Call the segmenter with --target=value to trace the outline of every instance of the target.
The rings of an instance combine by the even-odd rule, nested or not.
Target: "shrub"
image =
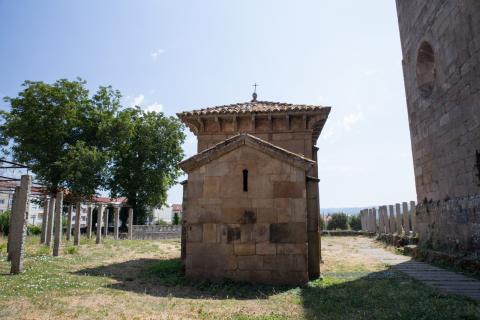
[[[169,224],[165,221],[161,219],[158,219],[155,223],[155,225],[165,226]]]
[[[3,211],[5,212],[0,213],[0,232],[4,234],[2,235],[8,235],[9,227],[9,222],[11,211],[9,210]]]
[[[31,224],[30,223],[27,227],[27,234],[30,235],[37,235],[41,234],[41,230],[40,226]]]
[[[78,253],[78,248],[75,246],[70,246],[66,247],[64,252],[67,254],[74,254]]]
[[[177,212],[175,212],[173,216],[172,223],[174,225],[178,225],[180,222],[180,218]]]
[[[359,215],[353,215],[349,217],[349,225],[351,230],[353,230],[357,231],[361,230],[361,220]]]
[[[327,230],[336,230],[338,229],[343,230],[347,230],[348,228],[348,218],[346,214],[344,213],[336,213],[332,214],[331,219],[328,223],[327,228]]]

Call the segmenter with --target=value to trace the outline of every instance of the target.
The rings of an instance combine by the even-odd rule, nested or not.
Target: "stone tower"
[[[480,250],[480,75],[480,0],[440,0],[436,1],[422,0],[396,0],[403,56],[403,65],[417,194],[419,205],[417,209],[417,222],[421,241],[438,249],[457,250]]]
[[[235,280],[254,282],[300,284],[319,276],[320,250],[318,173],[316,143],[330,111],[330,107],[257,101],[255,93],[252,101],[179,113],[178,116],[198,138],[198,154],[182,162],[180,167],[189,174],[184,184],[184,230],[182,238],[182,254],[187,277],[209,279],[229,278]]]

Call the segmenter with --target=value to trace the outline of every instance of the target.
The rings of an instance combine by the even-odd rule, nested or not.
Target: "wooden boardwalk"
[[[472,278],[467,277],[461,274],[439,268],[426,263],[416,261],[409,257],[395,254],[380,248],[363,248],[359,250],[364,254],[368,255],[388,265],[392,266],[392,269],[397,270],[425,284],[447,293],[462,295],[476,300],[480,300],[480,281]]]

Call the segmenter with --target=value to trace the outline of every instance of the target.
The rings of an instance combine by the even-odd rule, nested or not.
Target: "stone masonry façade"
[[[480,193],[480,160],[477,154],[480,149],[480,1],[472,0],[451,1],[447,0],[430,1],[424,0],[396,0],[403,55],[403,65],[418,203],[417,213],[420,241],[437,249],[474,251],[480,249],[480,242],[476,240],[480,237],[480,226],[478,200],[474,200]]]
[[[226,278],[239,281],[280,284],[302,284],[320,275],[320,236],[318,226],[319,213],[317,168],[316,157],[318,149],[314,146],[331,108],[316,106],[301,106],[253,101],[247,104],[233,105],[235,110],[218,107],[179,114],[182,119],[198,137],[198,154],[181,163],[181,168],[189,174],[184,184],[182,247],[182,259],[185,265],[186,276],[191,278],[219,280]],[[246,170],[248,190],[244,189],[245,182],[243,174]]]

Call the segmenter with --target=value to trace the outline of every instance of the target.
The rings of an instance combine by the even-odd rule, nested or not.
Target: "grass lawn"
[[[377,246],[372,239],[361,237],[323,237],[322,242],[322,257],[325,262],[322,266],[323,280],[312,281],[305,287],[284,287],[258,286],[228,282],[221,283],[191,282],[181,275],[179,258],[180,244],[175,240],[153,241],[114,241],[108,237],[102,245],[95,245],[94,240],[82,239],[80,248],[76,248],[66,245],[61,257],[50,257],[45,247],[38,245],[39,237],[28,237],[25,273],[15,276],[8,275],[10,266],[5,257],[5,239],[0,238],[0,319],[7,319],[203,319],[480,319],[480,306],[477,302],[464,298],[443,294],[406,277],[371,258],[365,257],[359,253],[358,248],[366,246]]]

